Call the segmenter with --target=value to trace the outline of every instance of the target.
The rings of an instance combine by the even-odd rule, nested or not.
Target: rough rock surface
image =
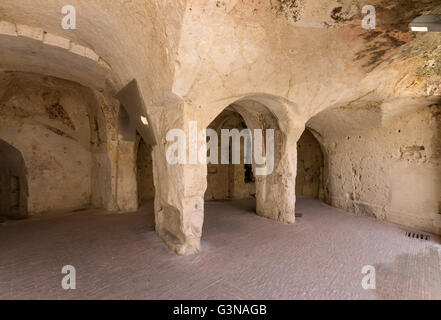
[[[362,29],[364,0],[269,0],[231,1],[191,0],[71,1],[77,10],[77,30],[61,29],[61,9],[66,3],[61,0],[0,0],[0,46],[5,59],[0,59],[0,69],[9,72],[31,72],[80,83],[89,94],[78,97],[78,107],[87,96],[89,107],[68,109],[68,104],[53,102],[49,108],[27,108],[42,85],[30,84],[21,97],[12,97],[10,87],[0,86],[0,98],[10,103],[1,116],[14,114],[15,121],[23,123],[29,114],[35,122],[37,113],[50,112],[32,134],[43,145],[67,148],[50,155],[40,151],[34,156],[42,160],[29,164],[32,148],[30,139],[8,139],[23,153],[27,167],[42,165],[42,170],[28,171],[30,212],[91,203],[110,210],[131,211],[138,207],[135,142],[121,140],[118,135],[118,103],[113,96],[132,79],[137,79],[157,142],[152,152],[155,195],[156,231],[172,249],[181,254],[196,252],[200,249],[204,212],[204,196],[207,186],[207,165],[169,165],[164,157],[169,143],[165,138],[169,129],[178,128],[188,131],[189,120],[197,121],[200,128],[205,128],[226,108],[233,105],[249,128],[276,129],[276,164],[274,172],[267,177],[256,178],[256,210],[259,215],[287,223],[295,222],[295,185],[297,162],[296,145],[306,126],[312,129],[324,152],[323,199],[336,206],[440,234],[440,152],[441,34],[413,34],[406,25],[415,17],[424,13],[441,13],[441,3],[437,0],[371,0],[377,12],[376,30]],[[54,194],[43,205],[33,190],[43,182],[32,183],[33,174],[44,175],[43,167],[50,166],[51,173],[54,167],[65,168],[58,174],[46,173],[59,180],[56,185],[70,183],[65,192]],[[0,138],[5,139],[11,131],[2,124]],[[53,85],[48,96],[53,100],[58,90]],[[21,124],[22,138],[31,134]],[[19,64],[31,58],[32,64]],[[18,103],[15,110],[11,107],[14,100]],[[94,133],[97,122],[101,131]]]

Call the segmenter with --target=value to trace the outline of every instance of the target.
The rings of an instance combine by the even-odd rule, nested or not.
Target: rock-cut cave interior
[[[353,0],[203,0],[148,0],[126,1],[75,0],[63,11],[67,3],[61,0],[0,0],[0,299],[441,299],[441,32],[415,32],[408,24],[421,15],[441,15],[440,0],[370,0],[370,10],[364,10],[365,1]],[[77,268],[77,290],[61,290],[60,283],[64,264]],[[362,287],[363,266],[371,266],[376,271],[376,289]],[[234,137],[224,136],[225,132],[250,132],[237,138],[239,163],[234,161]],[[255,159],[257,149],[267,162],[273,158],[271,171]],[[185,133],[181,151],[175,132]],[[182,151],[183,159],[169,161]],[[246,150],[251,150],[251,161],[246,161]],[[206,156],[217,161],[198,161]]]

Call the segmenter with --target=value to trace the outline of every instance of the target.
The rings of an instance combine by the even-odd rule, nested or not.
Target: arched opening
[[[131,211],[137,208],[135,161],[130,162],[130,175],[119,163],[127,153],[128,146],[119,138],[117,124],[119,109],[118,102],[114,99],[115,83],[109,81],[113,75],[110,65],[93,50],[72,39],[50,33],[38,26],[33,26],[2,21],[0,28],[0,43],[4,52],[0,64],[0,137],[17,147],[22,153],[27,164],[28,184],[28,216],[50,212],[83,209],[91,206],[112,211]],[[135,142],[130,145],[132,159]]]
[[[357,105],[327,109],[317,114],[308,121],[306,125],[319,142],[323,152],[324,162],[319,199],[332,206],[360,215],[373,217],[438,234],[438,216],[429,213],[439,212],[439,190],[440,180],[439,171],[429,159],[437,159],[439,128],[437,122],[427,119],[435,119],[439,113],[439,105],[426,106],[429,102],[423,100],[417,104],[411,99],[398,102],[403,106],[399,112],[390,112],[391,103],[385,106],[375,102],[361,102]]]
[[[108,148],[116,136],[110,132],[114,129],[111,117],[105,115],[103,108],[108,106],[98,100],[99,93],[78,83],[39,74],[20,72],[0,72],[0,138],[12,145],[20,152],[26,164],[27,185],[23,179],[14,180],[13,186],[21,195],[20,199],[27,199],[27,210],[22,209],[20,217],[87,209],[92,206],[111,210],[115,208],[112,192],[113,148]]]
[[[309,197],[319,199],[321,198],[321,192],[323,184],[322,179],[324,167],[324,160],[322,151],[318,141],[307,127],[297,142],[297,163],[296,186],[296,195]]]
[[[153,207],[155,195],[155,191],[153,173],[152,146],[146,143],[143,139],[139,137],[139,141],[137,150],[136,165],[137,171],[138,201],[140,210],[147,212],[149,226],[154,227],[154,211]]]
[[[27,209],[27,202],[28,190],[24,160],[22,154],[14,147],[0,139],[0,218],[9,218],[13,219],[26,218],[28,214]]]
[[[89,117],[89,109],[87,93],[84,87],[72,82],[36,74],[26,73],[5,72],[1,75],[1,86],[6,89],[0,100],[0,137],[20,150],[27,165],[29,199],[28,204],[29,215],[39,215],[57,211],[73,210],[86,207],[91,203],[92,177],[92,157],[90,143],[92,139]]]
[[[245,138],[240,138],[240,163],[233,163],[232,158],[233,156],[231,139],[228,147],[229,159],[228,164],[221,164],[222,148],[221,141],[218,140],[218,163],[208,163],[207,168],[207,187],[204,198],[208,200],[243,199],[250,198],[254,198],[256,192],[255,179],[251,163],[245,163],[244,157],[245,147]],[[236,129],[240,132],[248,129],[242,116],[231,107],[224,110],[207,128],[214,130],[219,138],[222,139],[222,134],[221,130],[232,130]]]
[[[152,150],[152,146],[144,142],[144,141],[141,137],[139,144],[137,154],[137,171],[138,193],[138,198],[139,204],[143,204],[145,202],[150,202],[154,199],[155,193],[155,189],[153,181],[153,174],[152,155],[151,157]]]
[[[248,224],[248,219],[254,219],[256,214],[263,217],[286,223],[294,222],[294,174],[291,163],[287,162],[288,156],[282,156],[288,151],[286,135],[280,129],[278,119],[268,107],[257,101],[243,99],[230,105],[217,115],[207,127],[207,152],[208,156],[207,173],[207,186],[204,196],[205,201],[204,222],[205,234],[212,234],[209,230],[216,230],[216,235],[228,237],[230,232],[238,232],[236,228],[232,229],[231,225],[241,226],[239,232],[252,232],[243,230]],[[215,138],[217,155],[213,160],[211,142]],[[281,187],[276,185],[281,181],[287,181]],[[218,163],[211,163],[216,159]]]

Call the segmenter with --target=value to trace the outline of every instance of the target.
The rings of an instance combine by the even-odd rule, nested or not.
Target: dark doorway
[[[310,131],[306,129],[300,138],[297,144],[297,159],[296,194],[319,199],[324,164],[323,155],[319,143]]]
[[[26,177],[24,160],[20,152],[12,146],[0,139],[0,216],[13,219],[19,219],[28,217],[27,206],[27,202],[28,190]]]
[[[155,189],[153,179],[153,174],[152,151],[152,147],[148,144],[141,138],[139,143],[137,155],[137,172],[138,194],[138,199],[140,204],[146,201],[153,200],[155,196]]]
[[[255,181],[252,164],[245,163],[244,158],[245,142],[243,137],[240,141],[240,164],[232,164],[232,156],[231,139],[230,137],[229,154],[230,159],[229,164],[221,164],[221,130],[225,129],[230,130],[236,129],[239,131],[247,129],[245,121],[241,115],[232,108],[228,107],[215,118],[208,128],[215,130],[219,138],[218,143],[218,164],[209,163],[207,166],[207,188],[205,194],[205,200],[245,199],[255,197],[256,190]]]

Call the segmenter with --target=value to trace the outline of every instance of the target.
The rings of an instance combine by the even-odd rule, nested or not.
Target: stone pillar
[[[197,164],[189,164],[188,148],[189,140],[189,122],[198,119],[198,115],[193,106],[185,103],[175,96],[168,101],[149,109],[157,143],[153,148],[152,156],[153,160],[153,170],[155,189],[155,214],[156,232],[176,254],[184,255],[199,252],[204,214],[204,195],[206,188],[206,180],[207,170],[206,165]],[[186,133],[186,164],[170,164],[166,157],[167,149],[175,142],[166,142],[167,132],[172,129],[179,129]]]
[[[130,141],[124,141],[120,140],[118,143],[117,176],[117,189],[116,189],[118,209],[122,212],[130,212],[138,210],[138,192],[137,185],[136,162],[137,155],[135,146],[136,142]]]
[[[297,141],[301,134],[302,130],[296,130],[288,135],[281,135],[275,138],[275,164],[274,171],[269,176],[256,176],[256,211],[258,215],[271,219],[285,223],[295,223],[295,204],[296,200],[295,189],[295,184],[297,165]]]
[[[116,199],[116,189],[118,137],[116,120],[118,101],[95,90],[90,92],[90,107],[89,116],[91,132],[91,150],[93,162],[92,173],[92,191],[91,202],[94,207],[101,208],[110,211],[118,211],[118,207]]]
[[[92,203],[95,207],[102,208],[112,212],[130,212],[138,210],[138,192],[136,166],[137,155],[134,141],[127,141],[117,140],[108,142],[106,152],[100,153],[93,153],[92,188]]]
[[[102,208],[113,212],[117,211],[124,212],[136,211],[138,209],[137,190],[136,163],[136,154],[135,141],[136,133],[133,127],[133,141],[121,139],[119,132],[120,128],[117,122],[120,110],[119,108],[120,104],[116,99],[105,95],[95,90],[90,98],[91,108],[90,118],[92,137],[91,135],[93,161],[92,180],[92,193],[91,202],[95,207]]]

